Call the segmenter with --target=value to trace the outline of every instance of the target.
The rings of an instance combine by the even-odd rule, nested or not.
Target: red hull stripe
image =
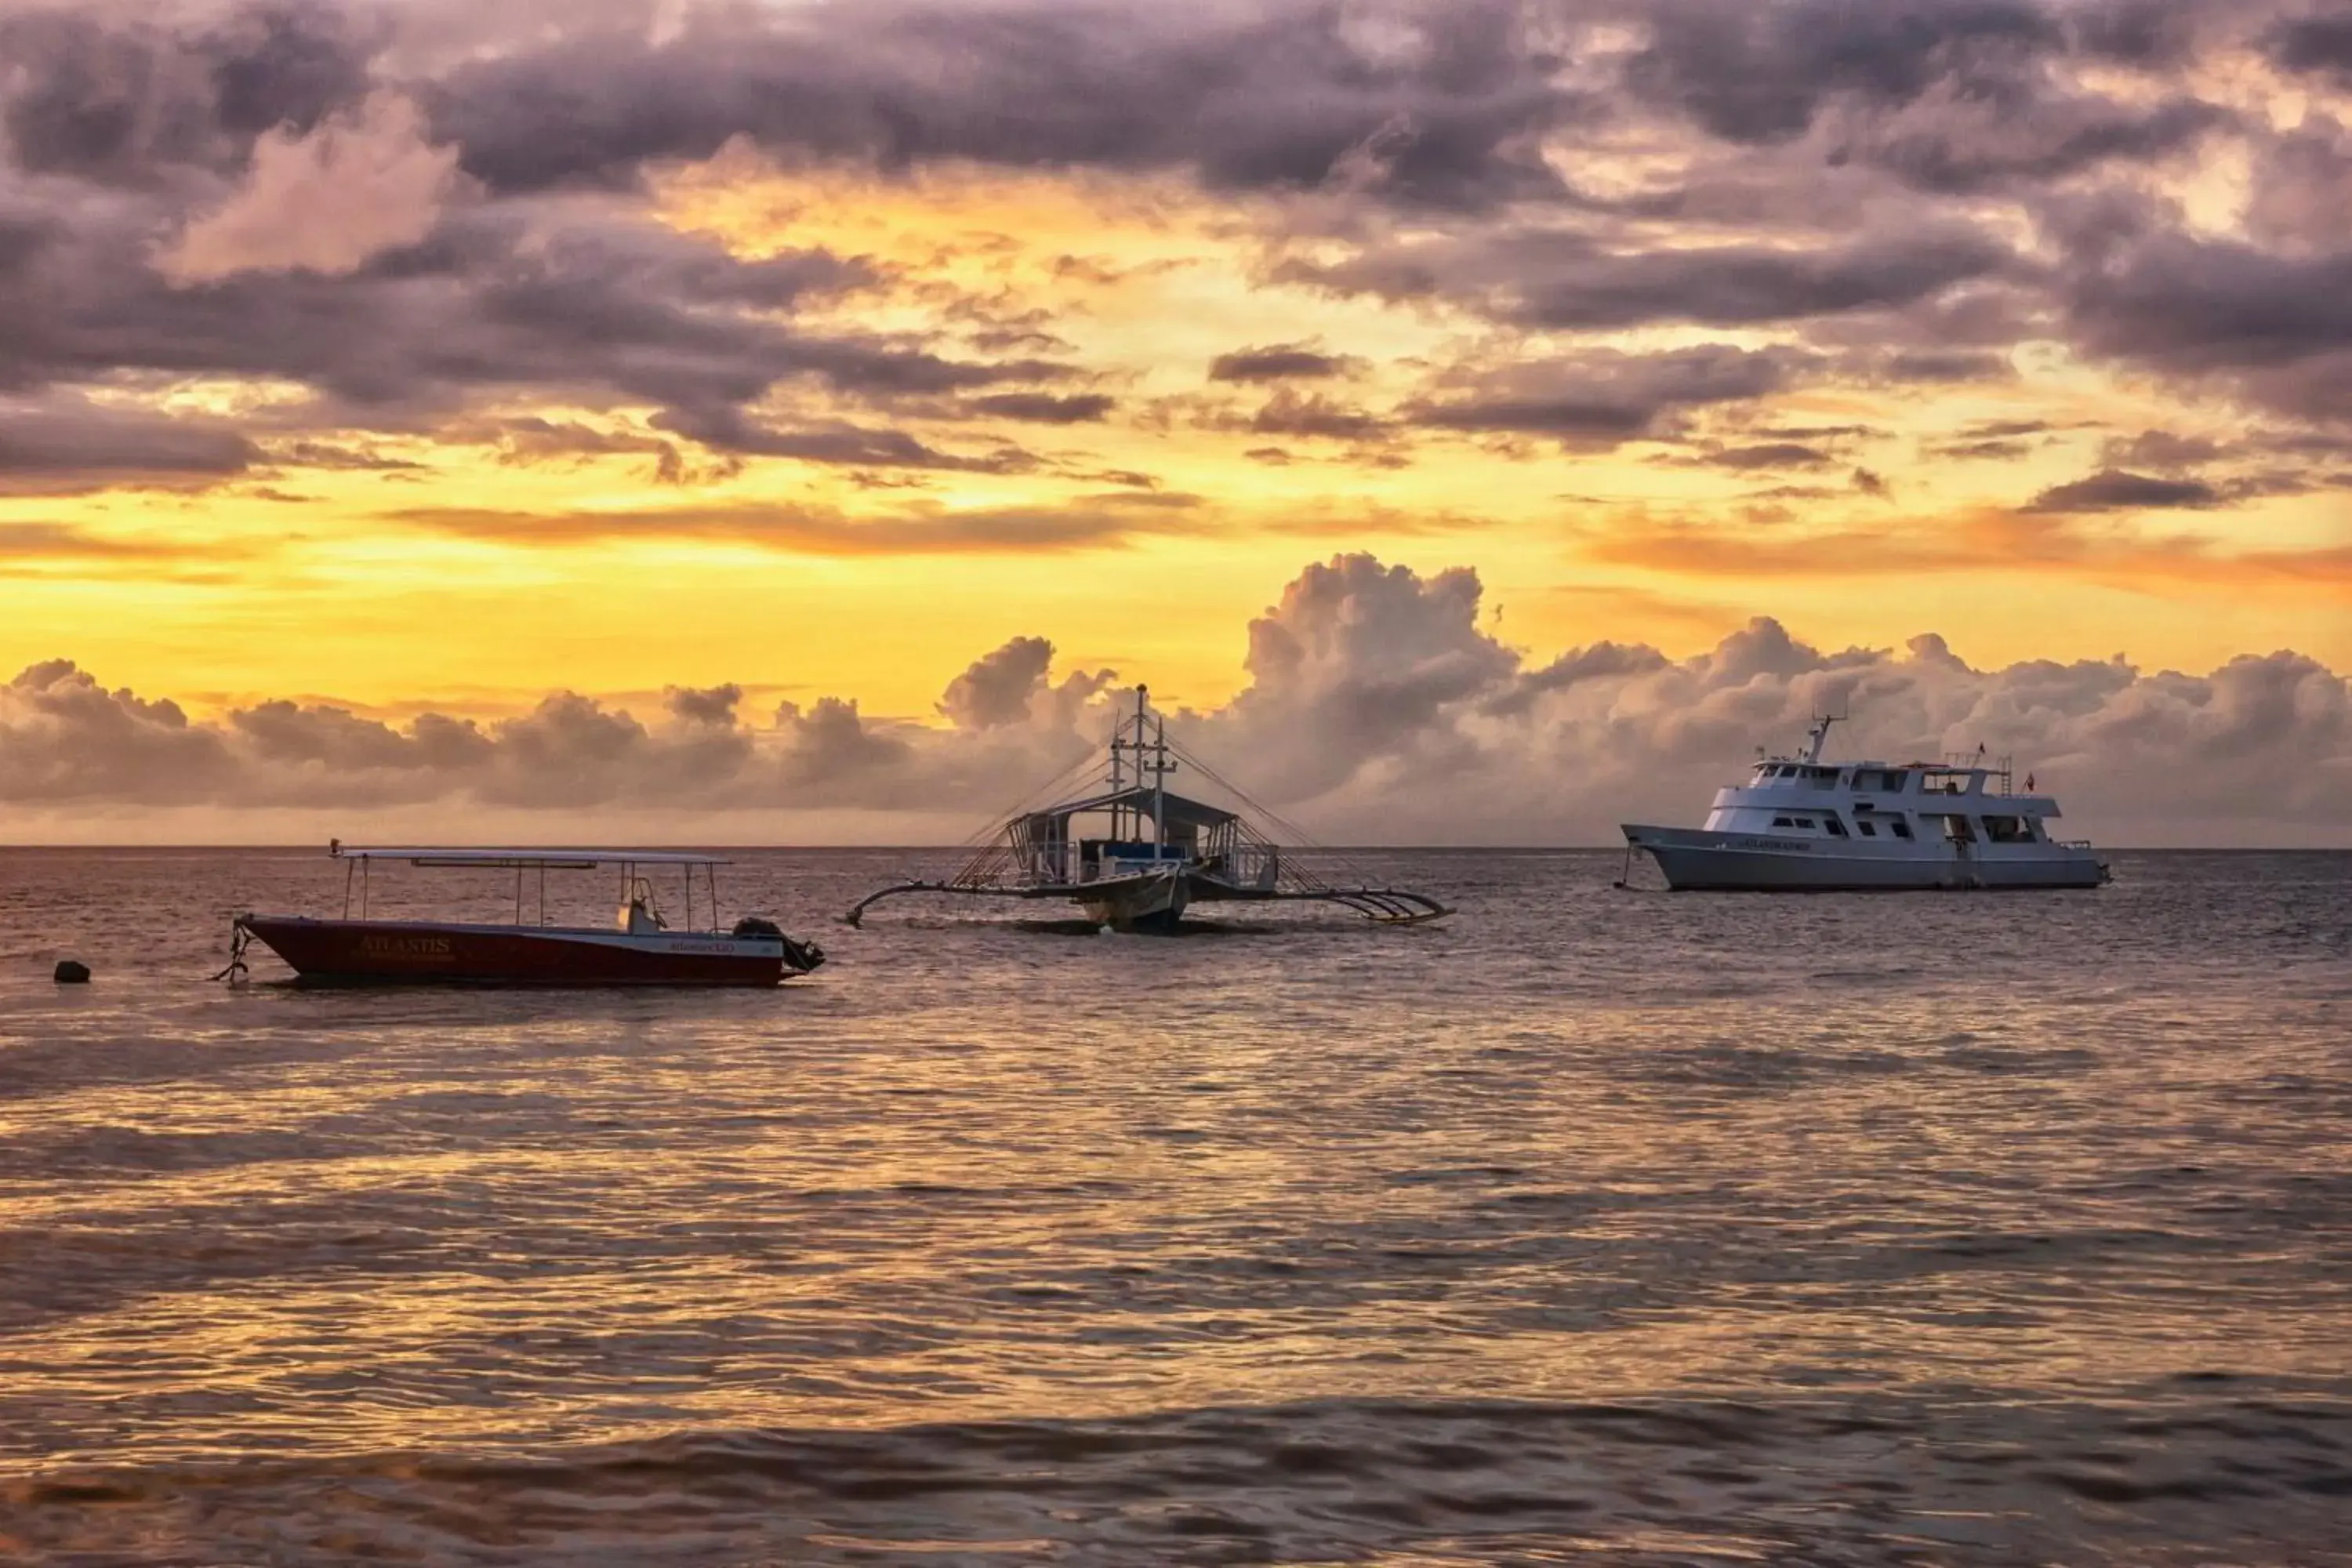
[[[681,933],[647,936],[578,930],[480,926],[436,922],[319,921],[293,917],[247,916],[243,925],[306,980],[383,983],[606,985],[774,986],[783,978],[782,943],[774,939]]]

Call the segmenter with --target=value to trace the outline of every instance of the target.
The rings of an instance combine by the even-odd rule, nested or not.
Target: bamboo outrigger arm
[[[845,924],[858,928],[866,910],[880,900],[898,895],[912,893],[944,893],[1022,899],[1033,899],[1043,895],[1033,889],[1019,888],[976,886],[942,881],[911,881],[886,887],[862,899],[841,917]]]
[[[1432,898],[1409,890],[1381,888],[1317,888],[1271,891],[1213,901],[1324,901],[1341,905],[1377,923],[1404,925],[1436,921],[1455,912]],[[1067,898],[1084,894],[1084,885],[1035,888],[977,885],[950,881],[908,881],[880,889],[861,900],[841,917],[845,924],[860,927],[865,910],[883,900],[902,894],[930,893],[1028,900]]]
[[[1362,888],[1332,888],[1281,891],[1269,896],[1275,900],[1297,901],[1328,901],[1346,907],[1380,924],[1413,924],[1438,920],[1454,913],[1454,910],[1424,895],[1402,889]]]

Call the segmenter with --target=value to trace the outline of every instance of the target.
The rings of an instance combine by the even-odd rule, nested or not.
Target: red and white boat
[[[719,931],[715,868],[729,860],[703,854],[635,849],[352,848],[336,842],[329,851],[347,866],[343,913],[337,919],[246,912],[234,915],[231,961],[223,976],[241,975],[247,944],[262,942],[307,983],[556,985],[772,986],[818,967],[824,956],[814,943],[796,942],[768,920],[751,916]],[[514,919],[509,923],[371,918],[372,867],[378,860],[426,868],[513,871]],[[620,899],[614,923],[607,928],[550,924],[546,913],[546,874],[551,870],[588,870],[610,867],[620,869]],[[679,872],[686,898],[684,921],[674,928],[656,906],[651,870]],[[708,895],[711,925],[697,929],[698,872]],[[537,919],[526,921],[527,899],[535,879]]]

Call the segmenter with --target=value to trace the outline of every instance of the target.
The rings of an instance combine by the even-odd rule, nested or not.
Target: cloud
[[[1029,422],[1055,425],[1068,425],[1101,421],[1116,406],[1117,399],[1104,394],[1060,395],[1012,393],[988,395],[973,399],[969,406],[977,413]]]
[[[1766,142],[1794,138],[1808,130],[1826,102],[1843,94],[1882,107],[1910,103],[1949,77],[1981,81],[2058,42],[2054,19],[2026,0],[1884,0],[1867,6],[1804,0],[1727,10],[1698,0],[1656,6],[1651,40],[1628,74],[1633,84],[1688,113],[1714,135],[1731,142]]]
[[[1279,275],[1340,293],[1367,293],[1395,301],[1438,297],[1464,303],[1496,320],[1530,328],[1596,331],[1677,321],[1716,327],[1752,326],[1916,303],[1959,284],[1995,275],[2011,262],[2007,248],[1983,233],[1945,223],[1929,231],[1806,248],[1743,244],[1613,249],[1575,230],[1518,229],[1402,239],[1330,264],[1291,261]]]
[[[2208,132],[2235,123],[2231,111],[2185,92],[2157,96],[2139,84],[2113,97],[2084,83],[2124,68],[2155,71],[2180,66],[2198,26],[2190,6],[2053,5],[2023,0],[1890,0],[1864,7],[1826,0],[1791,0],[1729,11],[1702,0],[1666,0],[1652,6],[1652,41],[1631,63],[1625,79],[1633,90],[1684,112],[1718,139],[1763,149],[1812,135],[1833,163],[1871,165],[1917,189],[1950,195],[2007,190],[2063,180],[2111,162],[2148,163],[2185,151]]]
[[[123,484],[177,489],[203,489],[241,476],[261,460],[261,453],[247,436],[222,420],[176,418],[133,407],[110,406],[79,398],[58,397],[15,405],[0,399],[0,496],[71,495]]]
[[[335,111],[355,105],[369,89],[369,60],[378,43],[363,37],[352,15],[329,6],[282,4],[217,7],[143,7],[110,13],[104,5],[19,5],[0,16],[0,58],[18,67],[0,79],[0,119],[15,162],[28,172],[133,188],[152,185],[167,169],[226,169],[241,160],[258,136],[286,129],[299,140]]]
[[[1894,759],[1986,747],[2032,769],[2065,801],[2070,826],[2108,843],[2352,842],[2352,681],[2293,651],[2238,658],[2204,675],[2139,669],[2122,658],[1975,668],[1931,633],[1899,649],[1820,649],[1762,617],[1689,658],[1601,640],[1537,665],[1485,629],[1482,584],[1465,569],[1425,575],[1358,553],[1309,565],[1248,628],[1247,687],[1223,708],[1173,713],[1171,731],[1221,773],[1335,840],[1364,842],[1603,843],[1622,820],[1697,821],[1715,786],[1740,773],[1757,745],[1790,743],[1815,711],[1851,711],[1854,752]],[[579,693],[556,692],[521,716],[487,724],[431,711],[395,727],[325,702],[267,701],[195,721],[174,703],[108,689],[65,659],[33,666],[0,689],[0,799],[22,813],[140,807],[390,812],[421,805],[519,812],[715,812],[772,839],[810,813],[861,806],[869,831],[903,842],[889,816],[940,832],[973,826],[1097,745],[1122,693],[1108,670],[1055,675],[1052,643],[1025,636],[977,658],[941,695],[946,728],[871,719],[844,698],[783,704],[768,725],[745,721],[737,688],[669,689],[651,722]]]
[[[1547,53],[1530,47],[1520,6],[1499,0],[1401,0],[1372,18],[1343,7],[1287,3],[1262,8],[1146,7],[1080,0],[1050,5],[864,5],[696,8],[670,39],[648,48],[642,33],[578,30],[545,47],[512,48],[449,71],[434,92],[436,132],[463,147],[464,167],[497,192],[536,192],[572,183],[618,184],[649,163],[707,158],[738,137],[789,162],[821,158],[894,170],[926,162],[965,162],[1010,167],[1188,172],[1213,189],[1271,190],[1316,188],[1345,171],[1401,203],[1463,207],[1557,188],[1536,138],[1575,112],[1575,100],[1554,83]]]
[[[1761,399],[1791,384],[1815,361],[1811,355],[1787,349],[1748,349],[1715,343],[1648,354],[1601,349],[1520,363],[1474,376],[1458,391],[1421,403],[1407,411],[1414,422],[1426,426],[1471,434],[1524,434],[1553,437],[1566,446],[1604,449],[1629,441],[1675,434],[1686,412],[1706,405]]]
[[[702,689],[672,687],[665,689],[664,707],[676,718],[688,722],[732,728],[744,692],[740,685],[730,682],[717,687]]]
[[[856,426],[842,420],[795,428],[781,427],[749,417],[733,405],[688,411],[675,410],[655,416],[652,424],[723,453],[789,458],[825,465],[998,474],[1022,471],[1035,466],[1034,458],[1008,443],[984,454],[950,452],[929,445],[904,429]]]
[[[1351,363],[1347,357],[1327,353],[1305,344],[1276,344],[1237,350],[1217,355],[1212,362],[1207,377],[1213,382],[1252,383],[1294,379],[1330,378],[1346,373]]]
[[[157,260],[164,275],[182,284],[201,283],[248,269],[302,268],[331,275],[351,274],[381,251],[418,243],[431,233],[456,184],[457,149],[426,142],[421,117],[411,100],[390,92],[370,97],[353,117],[331,117],[304,133],[273,129],[257,141],[246,177],[226,205],[190,224]]]
[[[0,522],[0,574],[16,565],[47,563],[78,563],[85,570],[111,563],[154,572],[205,563],[238,551],[213,544],[192,546],[177,542],[111,536],[65,524],[47,522]]]
[[[985,476],[1029,472],[1045,461],[1010,439],[976,447],[954,430],[1097,425],[1116,412],[1094,333],[1052,331],[1068,303],[950,278],[972,237],[944,234],[928,260],[722,244],[667,202],[692,165],[725,155],[780,179],[856,180],[888,197],[1015,174],[1131,192],[1138,209],[1197,204],[1253,290],[1295,285],[1467,321],[1486,369],[1541,381],[1540,362],[1634,348],[1613,333],[1685,327],[1736,338],[1744,352],[1816,356],[1809,380],[1897,393],[2035,374],[2030,345],[2052,342],[2314,425],[2339,418],[2352,368],[2344,331],[2344,135],[2326,98],[2336,21],[2295,7],[2118,0],[1790,0],[1729,9],[1713,0],[1307,0],[1172,9],[1115,0],[648,6],[337,6],[180,0],[164,5],[26,4],[0,14],[0,390],[39,395],[219,379],[306,390],[268,414],[276,437],[434,433],[457,423],[537,417],[646,429],[657,478],[687,483],[764,462]],[[1392,436],[1398,403],[1444,429],[1609,438],[1680,430],[1672,408],[1553,388],[1477,396],[1453,379],[1315,400],[1300,385],[1372,374],[1372,360],[1316,339],[1252,342],[1209,357],[1208,382],[1277,394],[1224,433],[1365,443]],[[2189,225],[2167,202],[2222,142],[2249,169],[2243,226]],[[2298,124],[2273,129],[2242,105],[2289,80],[2315,95]],[[1428,364],[1388,352],[1381,369],[1412,378]]]
[[[1308,567],[1285,589],[1280,602],[1250,623],[1246,664],[1251,684],[1234,703],[1218,742],[1226,754],[1251,759],[1250,774],[1278,797],[1296,799],[1321,794],[1368,768],[1416,770],[1428,764],[1430,748],[1447,749],[1440,714],[1501,679],[1516,658],[1476,626],[1482,587],[1475,573],[1457,569],[1425,579],[1403,566],[1384,566],[1370,555],[1355,553]]]
[[[2263,39],[2265,50],[2273,61],[2289,71],[2330,75],[2346,81],[2352,81],[2352,16],[2317,14],[2295,17],[2274,26]]]
[[[2213,507],[2223,500],[2212,486],[2195,479],[2164,479],[2109,468],[2083,479],[2046,489],[2024,510],[2033,512],[2081,512]]]
[[[1702,459],[1710,465],[1740,471],[1797,468],[1818,468],[1830,466],[1834,460],[1821,448],[1792,442],[1772,442],[1714,450]]]
[[[1087,704],[1110,687],[1116,674],[1110,670],[1072,672],[1057,684],[1048,679],[1055,650],[1052,642],[1037,637],[1018,637],[971,664],[948,686],[937,710],[961,731],[983,731],[1013,725],[1045,725],[1059,732],[1074,725]]]
[[[821,506],[751,502],[719,502],[630,510],[547,513],[453,507],[410,508],[381,514],[383,521],[494,544],[522,548],[554,548],[590,543],[663,544],[689,540],[832,557],[971,554],[1034,554],[1121,547],[1135,537],[1195,531],[1191,498],[1113,492],[1064,506],[949,509],[928,504],[895,513],[858,517]]]
[[[1943,571],[2002,572],[2024,568],[2118,586],[2149,588],[2269,586],[2279,590],[2338,597],[2352,589],[2352,546],[2226,551],[2213,538],[2194,534],[2152,536],[2111,530],[2094,531],[2071,523],[2062,512],[2106,510],[2087,501],[2063,508],[2038,506],[2017,511],[1990,510],[1902,523],[1798,533],[1631,520],[1588,536],[1582,550],[1589,560],[1697,576],[1818,578],[1907,576]]]
[[[2352,383],[2352,250],[2331,236],[2332,249],[2273,251],[2244,240],[2200,237],[2159,228],[2116,241],[2086,241],[2064,297],[2071,322],[2083,346],[2094,354],[2149,367],[2177,377],[2230,387],[2253,405],[2320,423],[2340,423]]]
[[[94,798],[130,803],[208,797],[239,773],[227,734],[217,727],[192,725],[182,709],[169,700],[146,700],[127,690],[108,691],[68,658],[33,664],[0,691],[0,796],[18,805]]]
[[[1263,436],[1360,441],[1377,437],[1390,426],[1382,417],[1318,393],[1301,392],[1290,386],[1278,386],[1247,422],[1251,433]]]

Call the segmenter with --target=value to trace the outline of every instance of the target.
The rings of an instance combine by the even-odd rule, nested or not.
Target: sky
[[[719,842],[952,842],[1086,749],[1140,682],[1201,751],[1321,836],[1359,843],[1606,843],[1627,817],[1696,822],[1715,787],[1828,708],[1852,711],[1852,749],[1905,758],[1988,745],[2061,795],[2070,828],[2121,844],[2352,844],[2352,6],[2293,0],[803,0],[0,5],[0,842],[633,837]]]

